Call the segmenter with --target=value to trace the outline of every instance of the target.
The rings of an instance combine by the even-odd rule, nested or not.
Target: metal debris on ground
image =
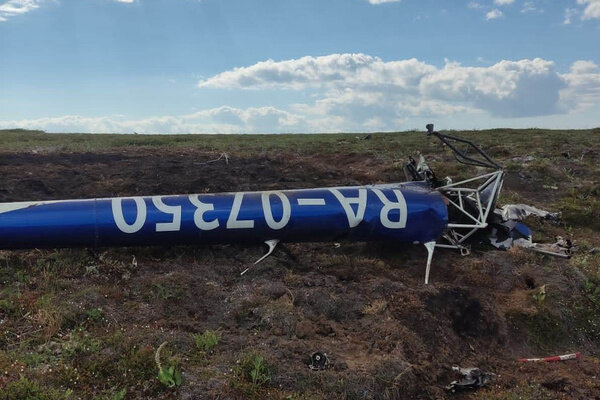
[[[453,365],[452,370],[458,372],[463,378],[458,381],[452,381],[449,385],[445,386],[447,390],[453,393],[459,391],[474,390],[484,386],[490,381],[495,374],[483,371],[478,368],[461,368]]]
[[[556,243],[535,243],[530,240],[520,239],[514,241],[514,245],[528,249],[539,253],[556,256],[564,258],[569,258],[571,255],[573,246],[571,241],[560,236],[556,236]]]
[[[529,362],[555,362],[569,360],[578,359],[582,358],[581,357],[580,351],[575,353],[568,354],[556,356],[552,356],[541,358],[520,358],[519,361],[524,363]]]
[[[533,242],[531,230],[524,224],[521,221],[527,217],[534,216],[554,224],[558,223],[561,214],[539,209],[535,207],[522,204],[509,204],[495,210],[490,222],[490,229],[487,238],[487,242],[498,249],[507,250],[515,246],[524,248],[544,254],[566,258],[570,258],[573,245],[569,239],[557,235],[555,243],[547,243],[542,244]]]
[[[308,367],[312,370],[325,370],[328,366],[329,363],[328,358],[326,353],[320,352],[315,352],[310,356],[311,361]]]
[[[228,165],[229,163],[229,154],[225,152],[222,152],[219,157],[215,159],[210,160],[205,162],[197,162],[193,164],[198,165],[203,165],[212,163],[217,162],[223,159],[224,159],[226,164]]]
[[[559,217],[559,213],[553,213],[531,206],[523,204],[509,204],[501,207],[502,215],[503,219],[506,221],[510,220],[521,221],[529,216],[536,216],[550,221],[555,223],[558,222]]]
[[[530,155],[526,156],[520,156],[512,157],[510,160],[510,161],[518,163],[528,163],[536,160],[537,159],[533,156]]]

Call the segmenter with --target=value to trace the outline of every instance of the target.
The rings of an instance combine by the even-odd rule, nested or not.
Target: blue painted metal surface
[[[78,247],[242,243],[256,243],[276,239],[282,242],[333,241],[343,240],[362,241],[426,242],[440,238],[448,223],[447,209],[441,194],[422,182],[366,186],[258,192],[119,198],[0,204],[0,249],[57,247]]]

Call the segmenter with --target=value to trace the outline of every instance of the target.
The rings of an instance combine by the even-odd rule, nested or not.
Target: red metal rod
[[[575,359],[580,359],[581,357],[580,351],[575,353],[562,355],[545,357],[543,358],[523,358],[519,359],[519,362],[554,362]]]

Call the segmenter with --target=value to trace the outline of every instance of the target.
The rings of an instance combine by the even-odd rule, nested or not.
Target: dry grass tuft
[[[388,305],[387,301],[382,299],[377,299],[379,300],[375,300],[369,304],[365,305],[361,310],[363,314],[368,315],[377,315],[382,313],[386,310]]]

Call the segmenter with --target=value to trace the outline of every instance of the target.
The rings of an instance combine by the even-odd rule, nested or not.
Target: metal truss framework
[[[448,224],[448,231],[442,236],[446,243],[437,243],[435,247],[459,249],[463,255],[469,254],[470,250],[465,241],[480,229],[488,227],[487,218],[494,209],[497,198],[502,186],[504,172],[501,168],[499,170],[436,188],[447,197],[449,211],[452,210],[456,216],[467,221],[463,223],[453,222]]]

